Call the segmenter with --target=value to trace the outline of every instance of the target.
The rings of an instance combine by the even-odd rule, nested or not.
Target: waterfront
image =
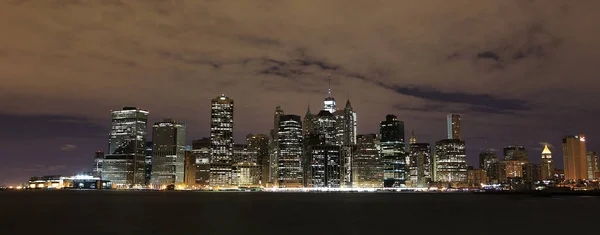
[[[462,193],[275,193],[253,192],[119,191],[89,191],[67,190],[63,191],[0,191],[0,216],[1,234],[247,234],[401,234],[407,231],[414,231],[426,234],[441,232],[448,234],[500,234],[515,230],[516,234],[528,231],[537,233],[546,232],[553,234],[561,230],[574,232],[594,224],[597,220],[600,207],[600,197],[555,197],[543,198],[521,195],[477,195]]]

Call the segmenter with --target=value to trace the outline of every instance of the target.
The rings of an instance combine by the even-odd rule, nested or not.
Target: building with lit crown
[[[121,110],[112,111],[112,123],[109,138],[109,149],[103,160],[102,179],[107,180],[112,182],[113,186],[120,187],[128,187],[145,185],[145,149],[147,130],[148,111],[132,107],[125,107]]]
[[[186,136],[184,124],[170,119],[166,119],[162,121],[154,123],[153,128],[152,170],[151,177],[151,184],[157,187],[165,185],[180,184],[184,182],[184,178],[185,146]]]
[[[232,186],[233,143],[234,144],[233,136],[234,116],[234,100],[224,95],[211,99],[211,112],[210,139],[211,143],[210,174],[210,186],[215,187],[225,187]]]
[[[545,145],[541,155],[541,161],[540,172],[541,170],[540,176],[542,180],[549,180],[554,179],[554,168],[555,170],[554,162],[552,158],[552,154],[548,147],[548,145]]]

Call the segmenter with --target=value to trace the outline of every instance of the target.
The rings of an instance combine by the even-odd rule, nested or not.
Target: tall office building
[[[487,178],[491,180],[492,179],[496,179],[496,174],[493,169],[493,165],[499,162],[499,160],[496,154],[494,149],[489,148],[482,151],[479,155],[479,169],[481,169],[485,170]]]
[[[337,133],[336,117],[333,114],[326,110],[321,110],[313,119],[314,122],[315,132],[317,134],[324,140],[324,145],[335,145],[339,144],[338,140],[339,140]]]
[[[315,145],[309,147],[311,155],[309,173],[307,186],[317,188],[321,187],[338,188],[341,186],[341,157],[340,159],[341,150],[340,146],[334,145]]]
[[[145,146],[146,142],[148,111],[143,110],[133,107],[125,107],[121,110],[112,111],[112,123],[109,138],[109,149],[103,160],[102,179],[111,181],[114,187],[123,187],[140,186],[145,184]]]
[[[575,180],[588,179],[587,154],[585,140],[586,140],[584,135],[575,135],[573,136],[567,136],[562,139],[562,147],[564,158],[564,168],[565,180]]]
[[[431,154],[431,149],[429,143],[412,143],[409,146],[408,168],[409,178],[411,181],[413,187],[416,186],[423,187],[432,181],[432,175],[433,160]]]
[[[246,140],[248,145],[248,150],[256,155],[256,162],[259,168],[260,176],[259,180],[261,185],[265,186],[268,181],[269,175],[269,137],[263,134],[259,134],[255,135],[250,134],[246,136]]]
[[[195,159],[195,186],[202,188],[210,186],[210,161],[211,145],[210,138],[205,137],[205,138],[200,139],[192,141],[192,153]]]
[[[211,119],[210,132],[211,148],[210,183],[211,187],[226,187],[232,185],[233,144],[234,109],[234,100],[224,95],[211,99]]]
[[[240,163],[244,162],[249,163],[256,163],[256,152],[251,151],[248,147],[248,144],[234,144],[233,147],[233,160],[234,164],[236,163]]]
[[[388,114],[385,121],[380,122],[380,134],[381,132],[380,152],[381,160],[383,164],[383,175],[384,187],[406,187],[405,183],[407,176],[405,168],[406,166],[406,155],[404,137],[404,123],[398,120],[395,115]]]
[[[278,150],[279,152],[277,169],[278,173],[278,184],[280,188],[299,187],[303,187],[303,170],[302,161],[303,149],[302,124],[300,116],[294,115],[282,115],[280,118],[278,135]]]
[[[380,158],[380,140],[377,134],[357,135],[357,149],[355,157],[352,162],[353,179],[352,181],[353,187],[364,188],[373,188],[382,187],[383,183],[383,170]]]
[[[593,151],[588,151],[586,161],[587,159],[588,175],[588,179],[592,180],[597,179],[596,174],[598,171],[598,153]]]
[[[543,180],[549,180],[554,178],[554,170],[555,168],[554,163],[551,152],[548,147],[548,145],[545,145],[541,155],[541,164],[540,168],[541,172],[540,178]]]
[[[278,179],[278,169],[279,145],[278,143],[279,139],[278,135],[279,131],[280,120],[281,116],[285,115],[285,114],[281,107],[277,106],[275,111],[273,121],[274,119],[274,125],[270,132],[269,147],[269,176],[267,180],[266,184],[272,186],[276,186]]]
[[[102,175],[102,164],[104,159],[104,155],[105,155],[103,151],[96,151],[94,155],[94,164],[92,172],[94,176],[99,177]]]
[[[447,117],[448,138],[449,139],[461,139],[461,116],[458,114],[448,114]]]
[[[154,123],[153,128],[152,170],[151,177],[151,184],[158,187],[167,185],[183,183],[184,179],[185,145],[185,125],[170,119],[166,119],[165,120]]]
[[[346,105],[344,109],[344,126],[343,145],[356,145],[357,141],[357,114],[352,107],[349,98],[346,103]]]
[[[435,147],[434,165],[435,171],[435,181],[449,183],[467,183],[467,166],[466,157],[465,142],[459,139],[446,139],[436,142]]]

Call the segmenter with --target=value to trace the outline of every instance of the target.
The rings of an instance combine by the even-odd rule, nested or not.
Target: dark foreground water
[[[427,194],[407,193],[269,193],[205,192],[150,192],[116,191],[26,191],[16,192],[0,191],[0,235],[25,234],[208,234],[282,234],[433,234],[599,234],[600,197],[588,197],[539,198],[530,196],[453,194],[431,193]]]

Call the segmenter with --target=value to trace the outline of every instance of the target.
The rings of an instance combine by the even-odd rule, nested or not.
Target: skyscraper
[[[367,188],[378,187],[382,187],[383,179],[383,171],[380,158],[380,140],[377,134],[369,134],[365,135],[357,135],[357,152],[352,162],[353,180],[353,187]]]
[[[507,161],[528,161],[528,154],[524,146],[520,146],[516,145],[517,146],[509,146],[504,148],[503,150],[504,156],[504,160]]]
[[[320,187],[339,188],[341,185],[341,169],[340,146],[334,145],[315,145],[309,147],[311,154],[308,182],[307,186],[312,187]]]
[[[268,181],[269,175],[269,137],[263,134],[259,134],[255,135],[249,134],[246,138],[248,146],[248,150],[256,154],[256,162],[259,166],[260,178],[261,185],[265,186]]]
[[[410,143],[409,147],[408,168],[409,178],[411,181],[413,187],[416,186],[422,187],[427,186],[427,183],[431,182],[433,174],[432,175],[433,160],[431,154],[431,149],[429,143],[415,143]],[[416,136],[415,139],[416,142]]]
[[[597,179],[596,174],[598,170],[598,153],[593,151],[588,151],[587,154],[588,178],[588,179],[592,180]]]
[[[339,129],[337,127],[336,117],[333,114],[326,110],[321,110],[317,115],[313,117],[315,132],[324,140],[323,144],[328,145],[335,145],[340,144],[338,141],[339,139],[337,134]]]
[[[211,127],[210,131],[211,149],[210,182],[210,186],[224,187],[232,185],[233,144],[234,109],[234,100],[224,95],[211,99]]]
[[[449,139],[461,139],[461,116],[458,114],[448,114],[447,117],[448,138]]]
[[[153,139],[152,162],[151,184],[158,187],[166,185],[177,184],[183,183],[184,179],[185,145],[185,125],[170,119],[165,119],[162,121],[154,123],[153,128]]]
[[[300,116],[294,115],[282,115],[280,118],[278,136],[278,149],[279,153],[277,171],[278,169],[278,185],[283,188],[296,187],[303,187],[303,170],[302,161],[303,149],[302,124]]]
[[[192,143],[192,153],[195,159],[195,185],[202,188],[210,186],[210,159],[211,145],[210,138],[205,137],[201,139],[195,140]]]
[[[187,150],[185,151],[184,170],[184,184],[188,187],[195,187],[196,185],[196,158],[192,151],[191,150]]]
[[[109,152],[104,156],[103,165],[102,179],[111,181],[114,186],[119,187],[123,187],[140,186],[145,184],[145,156],[146,132],[148,115],[148,111],[143,110],[133,107],[124,107],[122,110],[112,111],[112,123],[109,138]]]
[[[405,183],[407,176],[405,168],[406,166],[406,155],[404,137],[404,123],[398,120],[395,115],[388,114],[385,121],[380,122],[381,144],[380,153],[383,166],[383,175],[384,187],[405,187]]]
[[[278,140],[279,142],[279,136],[278,138],[280,121],[281,116],[285,115],[285,114],[281,107],[277,106],[273,116],[274,124],[273,128],[270,132],[269,147],[269,177],[266,183],[272,186],[276,185],[278,181],[278,169],[279,145]]]
[[[336,102],[331,93],[331,75],[329,75],[328,80],[329,78],[328,96],[325,98],[324,103],[323,110],[325,110],[331,113],[332,115],[336,110],[337,112]]]
[[[146,143],[146,147],[145,156],[146,154],[145,161],[145,183],[146,185],[150,185],[152,168],[152,154],[153,142],[151,141],[147,141]]]
[[[541,174],[540,176],[542,180],[549,180],[554,178],[554,170],[555,168],[551,153],[551,152],[548,147],[548,145],[545,145],[541,155]]]
[[[465,142],[459,139],[446,139],[436,142],[435,147],[434,165],[435,171],[435,181],[449,183],[467,183],[467,166],[466,157]]]
[[[562,139],[562,147],[564,158],[564,168],[565,180],[574,180],[587,179],[588,177],[587,154],[584,135],[576,135],[572,136],[567,136]]]
[[[349,99],[348,98],[344,111],[344,134],[343,145],[356,145],[357,139],[357,114],[352,107]]]

